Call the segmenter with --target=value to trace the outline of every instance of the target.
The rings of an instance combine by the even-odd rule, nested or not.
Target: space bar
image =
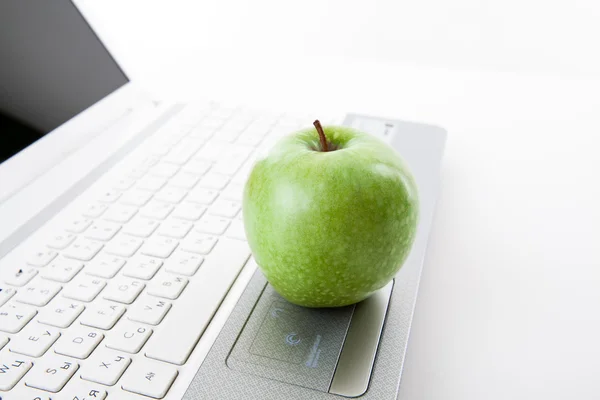
[[[245,242],[221,238],[182,295],[176,302],[173,308],[161,324],[161,327],[150,339],[146,347],[145,355],[150,358],[182,366],[187,360],[230,287],[251,254],[249,248]]]

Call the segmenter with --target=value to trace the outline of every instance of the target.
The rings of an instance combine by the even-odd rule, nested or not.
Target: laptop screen
[[[128,82],[127,78],[74,5],[70,0],[1,0],[0,5],[0,83],[0,163],[7,159]]]

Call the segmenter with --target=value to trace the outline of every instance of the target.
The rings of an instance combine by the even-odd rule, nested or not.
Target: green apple
[[[243,212],[246,233],[254,258],[270,283],[279,294],[292,303],[309,307],[339,307],[359,302],[387,284],[395,275],[409,254],[415,235],[418,218],[418,194],[414,179],[408,168],[396,151],[375,137],[348,127],[336,126],[323,127],[315,120],[315,128],[305,129],[283,138],[264,157],[256,162],[244,187]]]

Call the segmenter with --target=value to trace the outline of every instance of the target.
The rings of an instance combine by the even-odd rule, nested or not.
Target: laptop
[[[378,136],[399,152],[413,171],[420,193],[421,218],[411,254],[392,282],[358,305],[331,309],[307,309],[288,303],[275,292],[258,269],[247,244],[241,214],[241,194],[256,155],[283,136],[311,124],[315,116],[298,116],[291,112],[207,103],[183,104],[155,100],[129,80],[74,4],[66,0],[27,2],[12,0],[0,3],[0,51],[3,61],[0,71],[0,145],[3,157],[0,167],[0,396],[1,400],[66,399],[112,399],[135,400],[162,399],[397,399],[420,276],[439,187],[440,171],[446,132],[435,126],[351,113],[340,119],[320,117],[323,122],[346,124]]]

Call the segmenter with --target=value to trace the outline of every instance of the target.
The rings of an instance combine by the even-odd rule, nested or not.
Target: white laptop
[[[245,237],[241,213],[241,191],[256,154],[284,135],[311,124],[315,116],[303,117],[279,110],[257,110],[250,106],[223,107],[217,104],[169,104],[152,99],[128,80],[76,7],[68,0],[26,2],[11,0],[0,3],[0,150],[0,326],[0,400],[66,399],[337,399],[342,398],[393,399],[397,396],[426,245],[438,191],[440,165],[446,133],[439,127],[350,113],[340,120],[319,116],[324,123],[345,123],[379,136],[400,152],[415,174],[421,197],[421,220],[413,251],[393,282],[360,304],[337,309],[310,310],[287,303],[269,286],[252,259]]]

